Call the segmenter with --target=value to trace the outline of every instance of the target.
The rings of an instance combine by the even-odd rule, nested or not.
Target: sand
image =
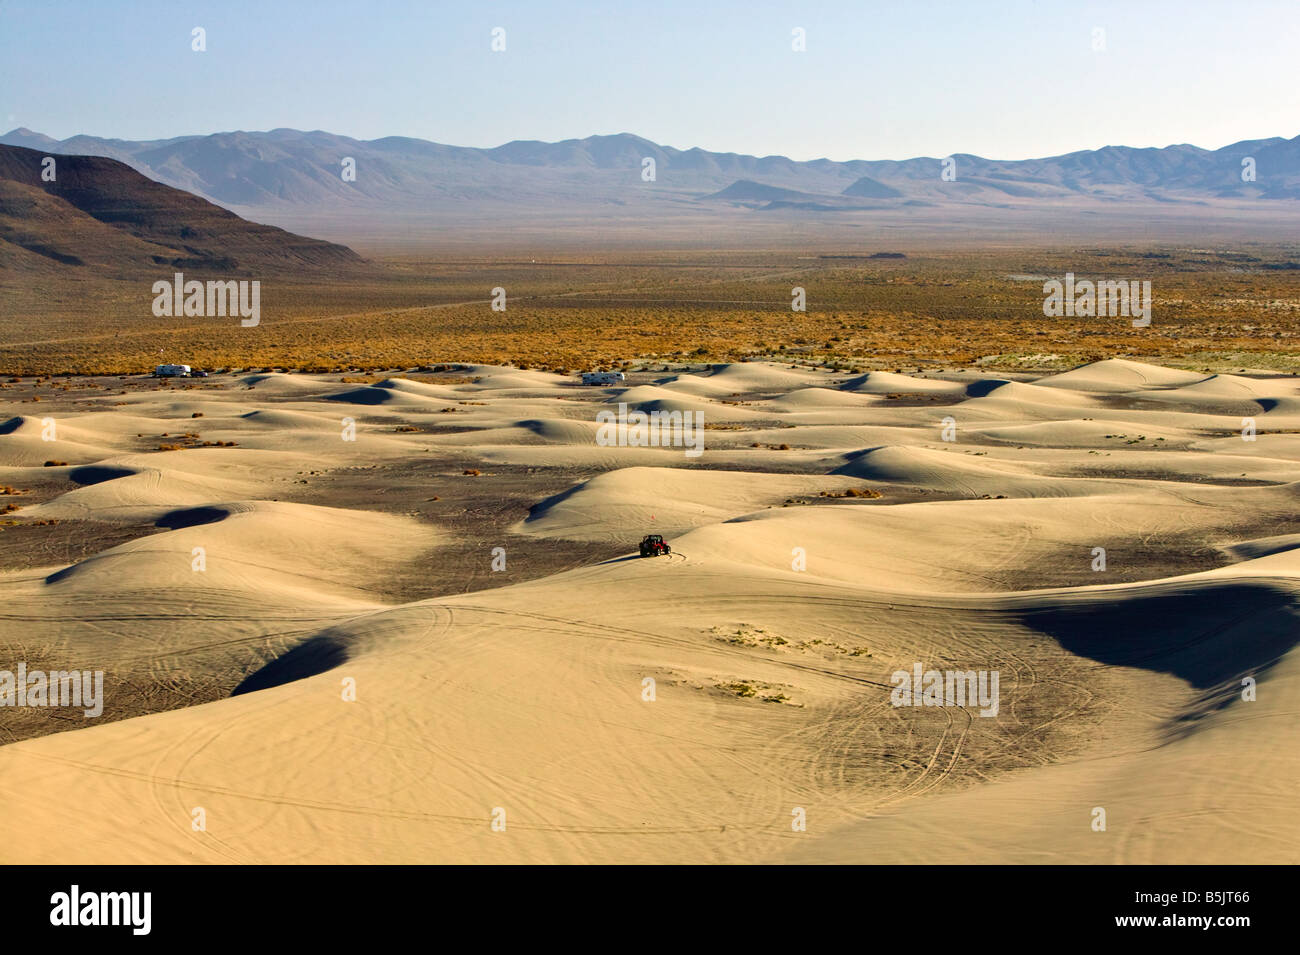
[[[758,363],[631,377],[624,388],[584,388],[558,375],[487,366],[359,384],[335,376],[251,375],[32,404],[16,389],[0,393],[0,484],[22,489],[0,535],[0,662],[105,670],[109,699],[101,719],[0,707],[0,858],[9,863],[704,862],[1235,863],[1300,861],[1300,822],[1291,810],[1300,780],[1300,520],[1300,379],[1211,376],[1114,359],[1032,381],[976,373],[850,375]],[[711,425],[698,459],[675,447],[600,447],[595,414],[622,404],[646,411],[699,411]],[[996,716],[976,705],[894,706],[891,677],[916,665],[1000,674]],[[638,559],[635,542],[652,531],[668,536],[672,556]],[[45,417],[56,419],[58,439],[42,440]]]

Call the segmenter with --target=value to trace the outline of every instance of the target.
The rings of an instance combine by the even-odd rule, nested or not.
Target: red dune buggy
[[[640,557],[650,557],[670,554],[671,550],[670,546],[666,543],[661,535],[655,534],[651,534],[643,538],[639,546]]]

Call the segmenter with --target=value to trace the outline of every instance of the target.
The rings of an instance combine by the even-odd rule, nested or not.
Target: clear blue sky
[[[809,159],[898,158],[968,152],[1000,159],[1042,156],[1112,144],[1156,147],[1184,141],[1213,148],[1243,139],[1300,134],[1300,0],[1126,0],[1108,3],[1055,0],[910,0],[786,3],[659,0],[581,4],[557,0],[525,2],[173,2],[0,0],[0,127],[26,126],[60,139],[78,133],[133,139],[281,127],[320,129],[364,139],[403,134],[456,145],[494,146],[513,139],[554,140],[629,131],[667,145]],[[506,52],[490,51],[490,30],[506,28]],[[191,51],[191,29],[206,28],[207,52]],[[791,30],[806,29],[807,52],[791,51]],[[1093,51],[1093,28],[1105,30],[1105,51]]]

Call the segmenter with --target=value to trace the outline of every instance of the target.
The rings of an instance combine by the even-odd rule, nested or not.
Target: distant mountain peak
[[[36,143],[51,145],[56,145],[58,141],[44,134],[36,132],[25,127],[18,127],[0,136],[0,142],[15,145],[30,145]]]
[[[755,201],[764,202],[807,198],[808,194],[795,190],[770,185],[746,179],[736,181],[721,191],[703,197],[707,199],[717,199],[737,201]]]
[[[894,198],[901,198],[904,194],[899,190],[884,184],[870,177],[864,176],[845,189],[842,194],[846,196],[881,199]]]

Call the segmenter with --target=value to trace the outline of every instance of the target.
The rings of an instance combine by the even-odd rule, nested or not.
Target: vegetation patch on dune
[[[820,638],[812,638],[804,640],[791,640],[758,626],[743,623],[732,627],[714,626],[707,632],[716,639],[734,646],[780,651],[785,650],[806,653],[823,653],[838,654],[856,657],[869,657],[873,654],[865,646],[852,646]]]

